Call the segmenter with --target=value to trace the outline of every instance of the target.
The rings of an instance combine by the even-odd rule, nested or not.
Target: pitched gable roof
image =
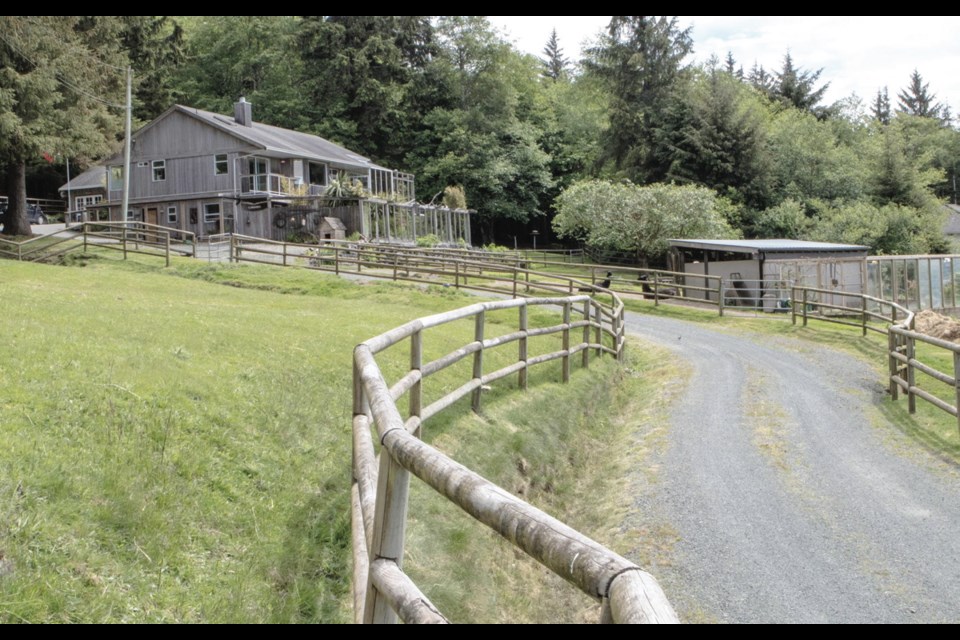
[[[363,156],[318,136],[256,122],[247,127],[238,123],[232,117],[182,105],[175,105],[139,130],[136,134],[141,134],[154,126],[172,113],[177,112],[187,115],[269,153],[343,165],[360,169],[385,169]]]
[[[72,191],[101,188],[106,188],[106,168],[104,164],[97,164],[78,175],[73,177],[69,182],[59,187],[58,191],[65,193],[68,189]]]

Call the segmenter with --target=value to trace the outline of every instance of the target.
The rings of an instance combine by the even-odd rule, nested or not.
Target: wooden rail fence
[[[594,291],[653,299],[655,305],[666,299],[687,300],[716,306],[723,316],[722,283],[720,277],[678,273],[665,270],[618,267],[614,276],[605,277],[610,267],[599,265],[574,265],[562,262],[542,262],[544,268],[559,267],[558,271],[533,270],[530,262],[513,258],[501,261],[469,260],[452,256],[471,255],[450,250],[419,249],[369,243],[328,241],[318,246],[265,240],[248,236],[234,235],[231,239],[231,260],[241,262],[280,264],[336,273],[360,273],[372,277],[424,283],[451,284],[458,288],[515,296],[542,293],[548,295],[560,293],[573,294],[579,291]],[[583,274],[570,275],[569,268],[574,268]]]
[[[658,269],[589,264],[579,265],[589,271],[591,284],[609,280],[609,289],[620,295],[638,295],[645,299],[652,299],[656,307],[661,300],[689,301],[716,307],[720,316],[723,316],[726,304],[724,299],[722,277],[716,276],[676,272]]]
[[[519,268],[513,265],[448,259],[388,248],[370,243],[355,243],[339,244],[319,249],[314,245],[264,241],[260,239],[234,235],[231,239],[231,257],[233,261],[298,267],[341,274],[359,274],[367,277],[438,285],[515,297],[570,295],[583,291],[602,297],[613,307],[619,300],[612,291],[563,274]]]
[[[21,241],[16,241],[0,239],[0,257],[21,261],[38,262],[61,256],[72,251],[77,250],[81,247],[73,236],[63,236],[61,231],[56,233],[46,234]]]
[[[960,345],[916,332],[914,313],[901,305],[864,294],[843,292],[826,289],[794,287],[792,295],[793,324],[800,316],[805,327],[810,319],[861,328],[864,336],[869,331],[887,334],[888,384],[888,392],[893,400],[898,400],[900,391],[907,393],[908,409],[911,414],[916,413],[916,398],[921,399],[957,418],[960,430]],[[950,372],[941,371],[931,364],[920,359],[918,344],[950,352]],[[950,400],[939,397],[918,382],[918,373],[951,388]],[[828,295],[860,299],[860,313],[851,312],[850,306],[822,303],[819,297]]]
[[[197,239],[194,233],[136,221],[128,222],[86,222],[70,227],[82,233],[84,253],[90,246],[121,251],[125,260],[130,253],[152,256],[159,256],[165,259],[166,266],[170,266],[171,255],[177,255],[197,257]]]
[[[125,260],[130,253],[163,257],[169,267],[171,254],[196,256],[196,236],[192,233],[139,222],[88,222],[67,227],[63,229],[21,241],[8,240],[0,238],[0,257],[33,262],[46,261],[80,249],[86,253],[91,246],[122,252]]]
[[[354,351],[352,524],[354,568],[353,587],[355,621],[367,623],[409,623],[448,622],[403,571],[404,537],[411,474],[587,594],[602,602],[601,622],[677,622],[677,617],[655,579],[641,568],[497,486],[421,441],[424,421],[468,395],[474,410],[479,410],[485,385],[516,374],[519,388],[526,389],[528,368],[553,360],[561,359],[561,380],[568,381],[572,356],[580,352],[583,366],[588,367],[590,353],[622,357],[623,304],[617,298],[612,308],[587,295],[553,298],[523,298],[482,303],[415,320],[360,344]],[[423,362],[425,332],[432,327],[470,318],[474,320],[474,340],[431,362]],[[473,358],[472,379],[441,398],[424,407],[423,384],[428,377],[465,358]],[[390,387],[375,358],[379,352],[408,340],[410,369]],[[498,337],[485,337],[486,318],[491,311],[518,309],[518,330]],[[535,329],[528,326],[527,308],[534,305],[561,307],[563,320],[559,325]],[[491,373],[484,369],[484,353],[516,342],[518,358],[516,362]],[[561,350],[528,358],[527,341],[531,336],[561,334]],[[406,394],[408,406],[405,420],[396,404]],[[372,427],[380,446],[379,463],[375,451]],[[573,335],[583,335],[578,345],[570,342]],[[575,311],[582,319],[572,320]]]
[[[887,335],[890,326],[908,322],[909,328],[913,328],[913,313],[901,305],[865,294],[838,290],[796,286],[791,288],[791,307],[792,321],[795,326],[799,316],[802,320],[802,326],[806,327],[810,318],[825,322],[861,328],[864,337],[869,330]],[[831,302],[825,302],[823,298],[836,299],[852,299],[860,301],[854,305]],[[879,327],[875,322],[881,323]]]

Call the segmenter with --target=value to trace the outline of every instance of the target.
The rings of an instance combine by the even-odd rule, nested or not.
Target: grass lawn
[[[0,430],[6,446],[0,452],[0,622],[342,622],[348,620],[351,349],[354,344],[411,319],[476,302],[476,298],[437,286],[424,290],[388,283],[360,284],[313,272],[246,265],[211,265],[183,258],[165,270],[159,260],[142,257],[125,262],[94,255],[68,258],[68,268],[0,261],[4,343],[0,355]],[[532,392],[519,396],[505,379],[486,396],[483,415],[471,415],[467,399],[426,424],[426,438],[489,477],[606,543],[616,544],[617,508],[628,497],[614,491],[632,458],[641,406],[656,399],[644,389],[657,354],[635,351],[628,369],[595,359],[590,373],[576,372],[571,385],[558,386],[559,363],[550,363],[531,375]],[[425,590],[453,620],[539,620],[555,598],[553,586],[542,586],[543,570],[529,562],[518,574],[513,553],[419,486],[412,497],[408,565]],[[428,360],[472,339],[472,321],[435,330],[424,341]],[[463,382],[464,371],[454,369],[425,382],[426,403]],[[381,358],[387,378],[403,370],[407,353],[387,351]],[[565,618],[576,621],[594,605],[563,586],[576,602]],[[515,312],[496,317],[488,335],[515,329]],[[512,358],[513,351],[489,355],[490,369]],[[544,338],[531,353],[556,349],[554,338]],[[536,312],[531,324],[553,324],[556,319]],[[514,598],[518,588],[541,597]],[[520,587],[516,575],[533,578]]]

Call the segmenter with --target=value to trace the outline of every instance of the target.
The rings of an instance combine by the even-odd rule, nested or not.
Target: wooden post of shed
[[[808,291],[804,287],[803,292],[802,302],[803,314],[802,316],[803,320],[802,326],[807,327],[808,318],[807,317],[807,311],[808,305],[807,301],[808,297],[807,298]]]
[[[723,282],[721,277],[717,282],[718,308],[719,316],[723,318],[724,312],[725,304],[723,292]],[[708,281],[705,277],[705,289]],[[705,295],[708,299],[709,294]]]
[[[473,371],[473,377],[476,387],[473,392],[472,406],[473,412],[479,412],[481,407],[482,387],[483,357],[483,349],[482,345],[484,337],[485,311],[480,311],[475,317],[475,342],[480,343],[480,346],[474,354]]]

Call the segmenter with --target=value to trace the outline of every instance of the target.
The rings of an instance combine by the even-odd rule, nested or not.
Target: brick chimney
[[[240,97],[238,102],[235,105],[234,113],[236,122],[243,126],[251,127],[253,123],[252,116],[252,104],[246,101],[244,97]]]

